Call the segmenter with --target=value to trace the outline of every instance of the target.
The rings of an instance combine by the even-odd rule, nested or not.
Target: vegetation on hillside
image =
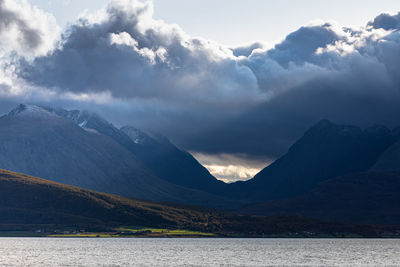
[[[91,232],[113,232],[119,235],[127,235],[126,232],[134,233],[138,229],[150,230],[153,235],[155,229],[166,229],[165,234],[170,233],[174,236],[184,235],[188,231],[178,232],[172,232],[178,230],[187,230],[204,233],[211,233],[221,236],[272,236],[276,235],[287,236],[319,236],[324,235],[335,236],[345,236],[350,234],[362,237],[376,237],[385,235],[394,236],[400,228],[350,224],[345,223],[327,222],[304,218],[279,216],[273,217],[264,217],[241,215],[226,213],[210,209],[180,205],[155,203],[106,194],[69,186],[22,174],[0,170],[0,231],[30,231],[37,229],[41,232],[51,232],[64,234],[63,229],[71,229],[64,233],[71,233],[80,229]],[[125,225],[131,225],[144,226],[140,228],[120,228]],[[194,232],[188,232],[197,236]]]

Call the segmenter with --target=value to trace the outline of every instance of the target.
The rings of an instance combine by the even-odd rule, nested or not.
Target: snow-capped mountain
[[[104,119],[97,115],[86,111],[70,111],[30,105],[20,105],[6,115],[0,117],[0,168],[36,176],[66,184],[73,185],[93,190],[155,201],[179,202],[187,204],[203,205],[213,207],[230,206],[234,202],[221,197],[173,183],[157,175],[157,170],[153,170],[151,165],[143,159],[139,147],[148,150],[148,155],[166,155],[155,151],[161,147],[144,145],[148,143],[155,144],[156,140],[138,130],[136,138],[146,138],[150,141],[143,143],[134,141],[126,134]],[[155,157],[153,162],[160,162],[164,159]],[[186,168],[183,161],[179,168]],[[175,169],[178,174],[181,170]]]
[[[125,126],[119,129],[109,122],[97,114],[78,110],[69,111],[62,109],[44,108],[48,111],[68,119],[83,128],[92,130],[112,138],[115,141],[131,152],[139,161],[159,177],[174,184],[210,193],[219,194],[227,188],[225,184],[214,177],[190,154],[178,148],[163,136],[145,133],[145,132],[132,126]]]

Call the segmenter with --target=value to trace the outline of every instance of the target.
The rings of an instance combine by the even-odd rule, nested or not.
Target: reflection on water
[[[40,238],[0,238],[0,266],[7,266],[294,266],[400,266],[400,240],[354,239],[166,239],[62,239]]]

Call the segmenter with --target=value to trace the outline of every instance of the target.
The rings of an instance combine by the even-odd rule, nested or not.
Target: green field
[[[117,229],[120,231],[126,233],[146,233],[150,235],[154,235],[173,236],[204,236],[209,237],[216,236],[215,234],[196,231],[186,230],[177,230],[153,228],[128,227],[124,227]]]
[[[151,228],[143,227],[122,227],[114,230],[116,232],[102,233],[87,233],[65,234],[51,234],[46,236],[51,237],[73,237],[92,238],[96,238],[125,237],[131,238],[140,237],[216,237],[217,235],[210,233],[195,231],[186,230],[170,229]]]

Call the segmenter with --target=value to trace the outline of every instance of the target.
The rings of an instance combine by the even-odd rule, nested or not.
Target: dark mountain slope
[[[63,224],[82,223],[104,224],[104,221],[112,223],[130,219],[139,223],[168,223],[169,221],[161,216],[162,212],[151,212],[151,204],[143,202],[125,199],[121,197],[99,193],[57,183],[25,175],[3,170],[0,170],[0,210],[2,210],[0,217],[1,224],[17,224],[21,223],[38,224],[44,223],[48,224],[59,223]],[[130,203],[137,209],[127,209]]]
[[[185,151],[180,150],[166,139],[164,138],[154,138],[139,130],[131,126],[126,126],[120,129],[127,135],[128,135],[136,145],[132,150],[135,156],[139,159],[157,175],[163,179],[175,184],[212,193],[220,193],[227,189],[227,185],[210,174],[208,170],[199,163],[192,155]]]
[[[400,224],[400,171],[395,172],[372,172],[353,174],[325,181],[315,188],[312,192],[301,197],[284,200],[278,200],[247,206],[240,211],[250,214],[265,215],[277,215],[304,216],[322,219],[335,220],[363,223],[386,224]]]
[[[21,105],[7,115],[0,118],[0,167],[11,170],[41,177],[63,183],[82,187],[98,191],[151,200],[177,202],[215,207],[222,207],[234,205],[231,201],[209,194],[175,185],[159,178],[132,155],[132,153],[111,138],[92,129],[83,128],[67,119],[36,106]]]
[[[298,232],[311,231],[317,234],[331,234],[336,232],[357,234],[367,237],[375,237],[386,228],[361,225],[327,222],[301,218],[279,217],[258,217],[237,215],[219,212],[212,210],[186,206],[182,207],[146,202],[82,189],[8,171],[0,170],[0,229],[25,228],[24,225],[43,225],[55,224],[59,227],[68,226],[91,228],[106,227],[115,227],[125,225],[137,226],[179,228],[205,231],[223,234],[240,234],[249,235],[274,234],[284,234]]]
[[[8,171],[0,170],[0,210],[7,210],[8,217],[2,212],[0,216],[0,224],[21,223],[37,224],[46,223],[62,223],[60,224],[81,223],[114,224],[127,223],[127,225],[138,225],[159,226],[163,225],[178,226],[190,225],[197,218],[204,221],[207,214],[193,208],[193,210],[185,210],[171,206],[136,200],[87,190]],[[13,214],[16,216],[9,216]]]
[[[104,135],[108,136],[134,154],[137,159],[160,178],[174,184],[211,193],[218,193],[226,189],[226,184],[218,180],[213,176],[191,155],[187,152],[179,149],[165,138],[152,136],[142,131],[131,126],[126,126],[119,129],[96,114],[84,111],[75,110],[71,111],[61,109],[45,108],[49,111],[61,116],[69,119],[78,125],[87,129],[92,129]]]
[[[376,163],[373,167],[372,170],[377,171],[383,171],[400,170],[400,142],[397,142],[390,147],[381,155]]]
[[[246,182],[240,182],[232,185],[232,191],[238,194],[243,198],[250,199],[257,201],[278,199],[297,196],[310,191],[320,182],[332,178],[350,173],[358,172],[368,170],[376,161],[382,152],[395,142],[396,138],[392,134],[390,130],[383,126],[376,126],[363,130],[358,127],[333,124],[327,120],[323,120],[306,132],[303,137],[299,140],[289,149],[288,153],[280,158],[257,174],[254,178]]]

